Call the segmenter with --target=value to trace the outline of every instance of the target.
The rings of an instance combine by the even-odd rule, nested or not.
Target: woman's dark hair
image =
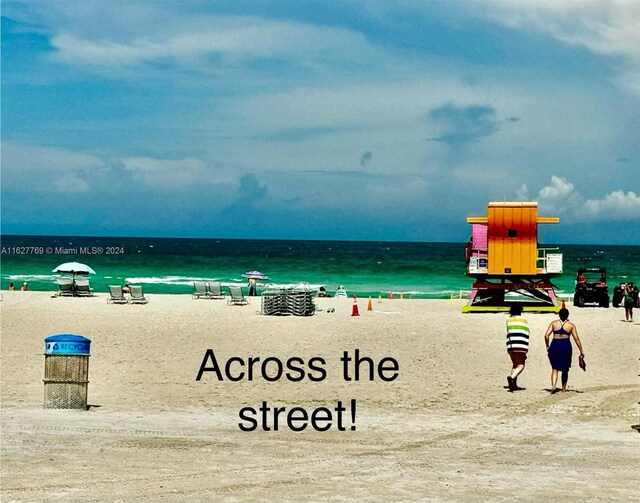
[[[569,316],[569,312],[568,309],[564,308],[561,308],[559,312],[559,316],[560,320],[564,322],[565,321],[567,320]]]
[[[517,316],[521,314],[522,314],[522,306],[518,305],[511,305],[510,307],[509,314],[512,316]]]

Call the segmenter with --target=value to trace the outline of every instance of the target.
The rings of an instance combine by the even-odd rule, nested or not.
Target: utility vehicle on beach
[[[588,304],[596,304],[601,307],[608,308],[610,301],[606,279],[606,269],[602,267],[597,268],[579,268],[577,273],[573,304],[577,307],[584,307]]]

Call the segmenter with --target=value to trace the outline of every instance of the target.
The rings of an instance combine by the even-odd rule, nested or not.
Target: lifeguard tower
[[[559,308],[551,279],[562,273],[562,255],[557,248],[538,248],[537,232],[538,224],[560,223],[558,217],[538,217],[537,202],[489,202],[486,217],[468,217],[466,221],[472,225],[472,235],[467,245],[466,254],[468,275],[474,277],[469,303],[463,308],[461,312],[492,312],[508,310],[510,305],[517,303],[526,311],[558,312]]]

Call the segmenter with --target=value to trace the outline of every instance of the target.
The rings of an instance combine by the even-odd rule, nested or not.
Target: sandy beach
[[[352,317],[352,299],[316,299],[321,310],[309,318],[261,316],[259,297],[246,306],[228,306],[224,300],[193,300],[187,295],[151,295],[148,305],[108,305],[105,292],[90,298],[52,298],[48,292],[2,292],[2,364],[2,502],[50,502],[349,501],[510,502],[639,501],[640,436],[630,425],[640,423],[638,400],[640,322],[625,323],[622,309],[574,308],[568,305],[585,347],[587,371],[579,370],[575,353],[567,393],[549,394],[550,370],[542,337],[554,314],[527,314],[533,335],[526,369],[518,383],[527,389],[510,394],[505,386],[510,364],[504,345],[505,314],[460,314],[463,300],[373,300],[373,311],[366,311],[367,299],[359,299],[360,317]],[[75,333],[91,339],[89,410],[43,410],[44,338],[59,333]],[[195,380],[207,349],[212,349],[220,363],[232,357],[324,358],[327,379],[268,382],[258,374],[253,381],[218,381],[212,371]],[[347,412],[344,432],[334,422],[328,431],[292,431],[281,424],[279,431],[240,431],[239,411],[244,407],[258,408],[264,400],[273,406],[333,409],[339,400],[346,404],[357,401],[355,423]],[[398,378],[392,381],[344,381],[340,356],[356,351],[377,361],[390,356],[399,362]]]

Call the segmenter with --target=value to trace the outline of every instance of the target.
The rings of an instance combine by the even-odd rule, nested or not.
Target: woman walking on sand
[[[521,316],[522,311],[522,307],[517,305],[512,305],[509,312],[510,315],[506,322],[507,328],[507,350],[512,362],[512,369],[511,373],[507,378],[509,390],[511,392],[521,389],[517,385],[517,379],[524,369],[528,351],[530,330],[527,320]]]
[[[633,308],[636,303],[636,299],[634,296],[634,289],[632,284],[628,283],[623,290],[623,301],[625,312],[625,318],[627,322],[633,322]]]
[[[556,386],[559,371],[561,374],[562,392],[566,391],[568,379],[569,370],[571,366],[572,352],[571,337],[573,337],[575,343],[580,351],[580,356],[584,357],[584,353],[581,341],[578,335],[577,327],[572,322],[568,320],[569,312],[566,308],[562,308],[559,312],[559,319],[552,322],[547,329],[544,337],[550,363],[552,368],[551,377],[551,394],[557,393],[559,390]],[[553,338],[550,344],[550,338],[553,333]]]

